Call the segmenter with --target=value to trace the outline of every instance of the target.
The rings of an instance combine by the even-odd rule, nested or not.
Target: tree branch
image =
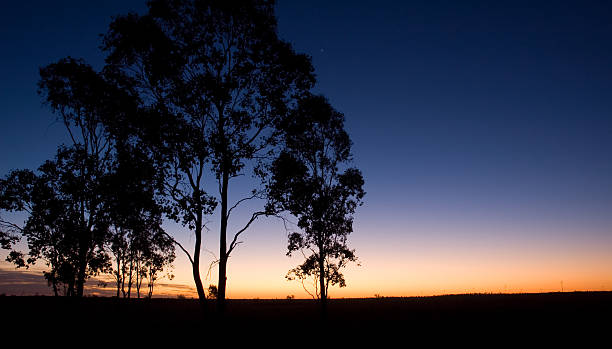
[[[24,229],[15,224],[10,222],[6,221],[0,219],[0,226],[4,226],[8,228],[10,232],[11,231],[17,231],[22,232],[23,230]]]
[[[227,252],[227,254],[228,258],[230,254],[237,245],[240,242],[237,242],[239,235],[243,233],[258,217],[267,214],[264,212],[255,212],[249,220],[247,224],[235,234],[229,248]]]
[[[193,266],[194,263],[193,259],[190,253],[173,237],[166,232],[164,230],[163,233],[165,235],[172,240],[172,242],[178,246],[186,254],[190,261]]]
[[[250,200],[255,198],[262,199],[262,197],[263,191],[260,191],[256,192],[252,195],[239,200],[228,210],[227,216],[229,217],[232,211],[233,210],[243,202],[246,201]]]

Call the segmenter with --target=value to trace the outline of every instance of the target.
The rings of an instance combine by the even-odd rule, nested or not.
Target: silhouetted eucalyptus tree
[[[330,285],[345,286],[345,280],[340,270],[350,262],[357,261],[353,250],[347,247],[347,237],[352,231],[353,215],[357,206],[362,204],[364,180],[359,170],[348,166],[351,159],[351,142],[344,128],[344,116],[332,108],[323,96],[310,96],[301,100],[297,109],[283,124],[285,148],[271,167],[272,176],[268,188],[268,207],[270,211],[288,211],[299,219],[297,224],[301,231],[290,234],[288,244],[288,256],[297,251],[302,251],[307,259],[302,264],[289,272],[286,278],[291,279],[295,277],[303,281],[312,276],[315,281],[315,296],[321,298],[322,314],[326,314],[328,291]]]
[[[131,286],[135,285],[138,297],[140,297],[140,288],[144,279],[148,279],[149,296],[152,295],[154,284],[159,272],[170,265],[175,258],[175,254],[173,242],[167,235],[161,227],[162,221],[162,208],[156,199],[159,185],[157,175],[157,170],[145,151],[127,142],[121,140],[117,142],[115,168],[108,178],[108,195],[105,209],[110,218],[112,234],[108,242],[110,250],[114,257],[114,263],[116,267],[113,271],[117,286],[117,298],[121,294],[125,297],[129,298],[131,294]]]
[[[136,288],[139,296],[144,279],[149,279],[149,295],[152,294],[155,279],[160,271],[174,261],[174,249],[161,227],[162,211],[155,197],[161,182],[150,154],[135,147],[133,133],[126,121],[138,114],[140,102],[129,81],[110,69],[98,72],[82,61],[68,57],[40,69],[39,92],[66,128],[72,142],[70,146],[60,146],[55,160],[47,162],[39,168],[37,174],[28,170],[14,171],[4,180],[0,181],[1,209],[7,211],[20,211],[28,214],[25,225],[21,227],[5,220],[0,221],[2,247],[8,248],[22,236],[27,240],[28,252],[11,251],[8,258],[18,266],[29,266],[42,258],[51,269],[44,274],[57,295],[62,285],[67,295],[82,296],[86,279],[92,275],[110,270],[109,257],[106,248],[109,244],[118,257],[119,270],[125,257],[119,253],[121,239],[110,240],[110,229],[130,233],[129,261],[136,277]]]
[[[27,266],[42,259],[51,269],[44,272],[44,276],[53,288],[55,295],[59,295],[59,289],[63,287],[65,296],[82,296],[85,280],[91,276],[106,271],[109,265],[109,259],[104,249],[104,244],[108,229],[108,224],[104,217],[99,215],[88,217],[84,220],[83,212],[87,210],[86,205],[87,197],[94,195],[87,186],[90,184],[87,177],[82,177],[81,173],[92,171],[95,162],[81,147],[60,147],[54,161],[47,161],[38,169],[39,175],[27,170],[11,172],[0,184],[0,200],[11,205],[13,211],[21,211],[29,214],[19,234],[27,240],[28,252],[11,251],[8,260],[20,267]]]
[[[63,169],[74,178],[74,184],[68,193],[75,207],[73,221],[78,227],[78,254],[76,292],[78,296],[83,296],[83,288],[87,272],[88,261],[95,255],[94,251],[105,241],[108,233],[108,218],[104,208],[108,191],[105,182],[113,168],[115,139],[112,134],[112,120],[116,120],[118,116],[135,112],[136,103],[128,91],[109,82],[105,75],[94,71],[92,67],[82,61],[68,57],[42,68],[40,72],[39,91],[58,118],[65,126],[73,143],[71,155],[65,158],[59,157],[57,163],[71,167]]]
[[[199,297],[204,302],[205,296],[199,273],[199,257],[204,216],[212,212],[215,202],[220,202],[220,237],[218,303],[221,311],[225,307],[227,260],[239,242],[238,237],[259,217],[267,213],[263,210],[254,212],[228,242],[228,221],[233,210],[246,200],[260,198],[262,193],[257,189],[232,205],[227,198],[231,179],[244,174],[249,168],[257,168],[257,162],[265,158],[276,144],[276,125],[286,116],[296,97],[313,86],[314,80],[310,58],[294,52],[290,45],[277,37],[274,1],[256,0],[248,1],[182,0],[172,1],[156,0],[148,2],[149,12],[142,16],[132,14],[114,19],[104,41],[108,65],[135,83],[150,116],[140,123],[140,135],[163,165],[166,181],[166,195],[171,198],[170,217],[190,227],[196,236],[193,258],[188,252]],[[205,171],[211,168],[219,188],[219,200],[214,200],[204,192]]]
[[[94,71],[92,67],[82,61],[68,57],[42,68],[40,72],[39,92],[64,125],[72,141],[72,146],[61,146],[55,161],[49,161],[39,168],[41,175],[35,178],[30,191],[24,190],[20,200],[33,206],[22,234],[28,241],[30,261],[40,258],[46,259],[52,266],[50,279],[67,281],[70,294],[82,296],[86,277],[105,269],[109,260],[104,248],[109,232],[110,220],[107,208],[110,190],[108,182],[115,165],[116,136],[113,132],[121,129],[113,121],[125,118],[125,114],[134,113],[137,105],[129,90],[110,81],[104,74]],[[14,262],[21,263],[18,255],[14,255]]]
[[[130,298],[132,286],[136,288],[137,298],[141,296],[141,287],[145,279],[147,280],[147,298],[152,296],[155,284],[164,270],[170,268],[175,258],[174,241],[157,224],[150,230],[127,231],[122,228],[115,231],[111,237],[110,248],[113,254],[115,267],[112,272],[116,285],[116,297]],[[173,275],[168,273],[168,278],[172,279]]]
[[[147,297],[151,298],[153,294],[155,283],[160,278],[160,273],[168,268],[171,268],[176,256],[175,255],[174,240],[169,238],[168,234],[158,233],[153,235],[149,241],[150,248],[146,251],[145,258],[146,275],[148,282],[148,290]],[[174,275],[170,273],[167,274],[168,279],[172,279]]]

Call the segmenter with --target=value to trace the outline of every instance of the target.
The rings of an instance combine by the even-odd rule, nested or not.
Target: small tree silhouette
[[[218,289],[216,285],[212,285],[211,283],[208,288],[208,298],[211,299],[218,299]]]
[[[274,162],[270,170],[272,175],[268,188],[268,211],[273,212],[288,211],[299,219],[297,224],[301,231],[289,234],[287,256],[300,250],[305,257],[305,262],[288,272],[287,278],[291,280],[296,278],[303,282],[308,278],[314,278],[315,292],[310,295],[320,299],[324,317],[327,309],[328,289],[330,285],[346,286],[345,280],[341,270],[350,262],[356,262],[355,251],[347,247],[347,237],[352,232],[353,214],[365,194],[363,187],[364,181],[360,171],[355,168],[347,166],[351,159],[351,141],[344,128],[344,116],[332,108],[324,97],[311,95],[302,98],[291,118],[287,118],[282,126],[284,133],[284,150]]]

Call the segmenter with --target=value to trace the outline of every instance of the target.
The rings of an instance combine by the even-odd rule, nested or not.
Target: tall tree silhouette
[[[104,248],[104,244],[108,230],[108,224],[104,215],[85,216],[86,206],[90,197],[98,195],[91,192],[89,177],[82,176],[82,172],[91,172],[96,162],[81,147],[60,147],[54,160],[45,162],[38,170],[39,175],[27,170],[13,171],[0,184],[0,199],[13,207],[14,211],[24,211],[30,214],[19,234],[27,240],[28,254],[11,250],[8,260],[13,262],[19,267],[27,266],[41,260],[51,268],[44,272],[44,276],[53,288],[55,295],[59,294],[60,288],[64,289],[64,294],[70,296],[82,296],[85,280],[91,276],[106,271],[109,266],[109,258]]]
[[[78,227],[78,255],[76,289],[76,294],[82,297],[84,284],[87,273],[88,262],[94,255],[99,243],[99,234],[107,234],[108,218],[104,208],[108,191],[105,187],[106,180],[113,168],[115,139],[111,121],[117,119],[119,114],[134,113],[136,104],[128,90],[109,82],[108,78],[102,73],[96,72],[91,66],[80,60],[67,57],[40,69],[39,93],[43,96],[45,102],[64,124],[72,142],[69,152],[58,152],[58,163],[67,174],[74,177],[74,184],[67,193],[75,206],[73,221]],[[61,177],[60,184],[64,184]]]
[[[354,251],[347,246],[347,237],[352,231],[353,215],[357,206],[361,204],[365,193],[363,189],[364,182],[361,172],[355,168],[349,166],[351,158],[351,141],[344,128],[344,116],[332,108],[323,96],[309,96],[301,100],[298,107],[291,117],[284,120],[282,127],[284,131],[284,149],[271,167],[272,176],[268,188],[268,207],[270,211],[288,211],[299,219],[297,224],[301,231],[290,234],[288,244],[288,256],[297,251],[303,251],[307,260],[287,274],[288,279],[298,278],[303,281],[310,277],[314,278],[315,291],[314,295],[320,299],[324,317],[327,311],[328,289],[330,285],[345,286],[345,280],[341,270],[347,263],[356,261]]]
[[[170,217],[183,222],[195,232],[195,247],[191,259],[198,296],[204,302],[205,296],[199,273],[199,257],[204,216],[212,212],[215,201],[220,203],[220,235],[218,298],[219,309],[224,310],[228,258],[239,242],[239,237],[259,217],[266,214],[264,209],[255,212],[228,238],[228,220],[238,206],[248,200],[260,198],[262,193],[257,188],[232,204],[229,200],[230,180],[258,167],[258,162],[266,159],[276,144],[277,131],[274,126],[287,115],[297,96],[312,87],[314,80],[309,57],[295,53],[289,44],[277,38],[273,1],[256,0],[248,1],[182,0],[172,1],[157,0],[148,2],[148,14],[141,16],[132,14],[115,18],[104,40],[108,65],[125,76],[126,80],[134,81],[142,97],[143,106],[150,114],[140,124],[141,135],[163,165],[166,181],[166,193],[172,200]],[[211,169],[219,191],[218,200],[213,200],[204,190],[207,169]]]
[[[69,146],[61,145],[54,160],[45,162],[36,173],[26,170],[14,171],[4,180],[0,181],[0,194],[4,210],[25,212],[29,215],[23,228],[3,220],[3,225],[27,240],[28,252],[11,251],[8,258],[18,266],[26,266],[43,259],[51,269],[44,274],[57,295],[59,286],[63,286],[67,295],[82,296],[86,279],[92,275],[110,270],[110,258],[106,249],[111,243],[110,227],[129,230],[131,234],[131,262],[136,262],[136,287],[138,292],[144,279],[150,276],[149,291],[153,289],[153,279],[160,270],[172,262],[174,255],[161,228],[161,210],[155,198],[159,182],[153,160],[133,145],[133,138],[124,121],[139,111],[137,100],[128,81],[119,81],[112,70],[97,72],[85,62],[68,57],[42,68],[40,72],[39,92],[64,125],[73,144]],[[16,238],[12,235],[7,237],[8,244]]]

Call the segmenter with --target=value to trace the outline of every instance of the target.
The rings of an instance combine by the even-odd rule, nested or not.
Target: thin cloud
[[[53,296],[53,291],[45,279],[41,271],[10,270],[4,269],[0,269],[0,294],[20,296],[29,296],[38,295]],[[99,277],[89,278],[86,284],[85,290],[85,294],[91,296],[101,296],[110,297],[116,295],[116,289],[113,280],[109,278]],[[194,287],[183,284],[160,283],[155,285],[153,297],[174,297],[181,295],[188,297],[193,297],[196,293]],[[141,291],[141,295],[146,295],[148,289],[144,283]],[[135,288],[132,288],[132,295],[135,296]]]

